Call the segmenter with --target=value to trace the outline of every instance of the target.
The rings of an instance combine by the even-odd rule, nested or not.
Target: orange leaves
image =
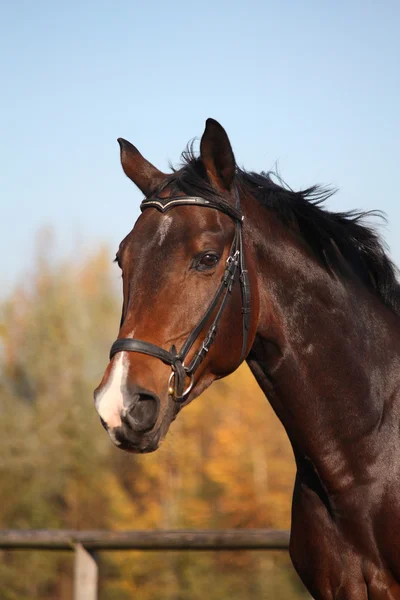
[[[290,497],[294,472],[290,449],[285,434],[247,367],[243,367],[225,381],[215,383],[202,399],[204,408],[208,413],[206,405],[211,405],[212,415],[208,424],[212,437],[209,441],[208,451],[204,457],[204,472],[217,490],[216,506],[220,526],[259,527],[267,526],[284,527],[289,526],[290,510]],[[279,478],[288,499],[283,503],[279,497],[279,506],[274,507],[269,498],[275,493],[274,484]]]

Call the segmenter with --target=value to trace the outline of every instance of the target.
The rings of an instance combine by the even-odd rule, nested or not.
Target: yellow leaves
[[[224,381],[217,382],[199,399],[178,417],[183,423],[181,427],[192,432],[192,438],[185,437],[185,457],[190,452],[191,444],[195,443],[194,455],[201,458],[200,472],[206,483],[202,490],[207,489],[209,498],[213,503],[213,526],[288,527],[290,519],[290,503],[294,474],[294,466],[290,447],[286,435],[247,367],[243,367]],[[182,484],[186,492],[190,491],[187,477]],[[210,508],[204,513],[210,516]]]
[[[132,528],[132,523],[134,523],[137,516],[134,503],[132,503],[128,493],[119,483],[115,474],[113,473],[107,472],[100,476],[101,478],[101,484],[104,490],[107,502],[108,522],[107,527],[118,530],[126,530]]]

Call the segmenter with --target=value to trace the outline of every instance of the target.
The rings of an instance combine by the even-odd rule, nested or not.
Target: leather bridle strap
[[[235,233],[221,282],[213,298],[204,315],[185,341],[179,353],[174,346],[168,351],[151,343],[133,338],[125,338],[116,340],[113,344],[110,351],[110,361],[116,353],[123,351],[139,352],[157,358],[171,366],[172,370],[169,382],[169,393],[175,401],[181,402],[185,400],[193,385],[195,372],[205,357],[216,336],[218,324],[235,281],[238,268],[242,295],[243,331],[241,355],[239,365],[244,358],[247,350],[248,332],[250,321],[250,290],[248,276],[243,255],[242,222],[243,218],[238,205],[238,196],[236,193],[237,205],[236,209],[222,201],[212,202],[200,197],[155,198],[145,199],[141,205],[141,211],[151,207],[164,212],[178,205],[194,205],[207,207],[223,212],[235,220]],[[207,332],[202,344],[192,358],[189,365],[184,365],[184,361],[190,350],[207,323],[219,305],[218,309],[213,321]],[[189,387],[185,390],[185,381],[188,376],[191,380]]]

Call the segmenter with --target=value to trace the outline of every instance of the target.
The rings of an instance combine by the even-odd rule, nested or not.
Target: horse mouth
[[[129,428],[123,425],[123,426],[114,428],[113,430],[108,430],[111,439],[118,448],[130,453],[141,454],[151,453],[158,449],[164,436],[162,436],[161,427],[157,432],[146,435],[140,438],[133,433]]]
[[[126,443],[118,446],[120,449],[125,451],[129,453],[138,454],[145,454],[153,452],[158,449],[159,445],[160,444],[151,445],[144,448],[130,444],[131,443]]]

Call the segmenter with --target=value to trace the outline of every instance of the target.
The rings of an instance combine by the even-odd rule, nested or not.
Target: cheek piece
[[[113,344],[110,351],[110,361],[117,352],[123,351],[136,352],[152,356],[171,366],[171,373],[168,384],[168,394],[175,401],[181,403],[185,401],[194,384],[194,377],[196,371],[208,352],[215,338],[219,322],[236,279],[240,281],[242,300],[242,350],[238,366],[244,359],[246,355],[250,317],[250,286],[243,253],[242,226],[244,218],[241,212],[238,194],[236,188],[234,194],[236,201],[235,209],[223,200],[210,201],[200,197],[188,196],[164,198],[153,197],[145,199],[141,204],[141,210],[154,208],[164,213],[176,206],[187,205],[194,205],[214,209],[224,213],[231,217],[235,223],[235,232],[221,281],[210,304],[203,317],[189,335],[179,352],[173,344],[169,351],[151,343],[133,338],[119,338]],[[184,361],[193,345],[214,313],[214,318],[199,349],[195,352],[189,364],[185,365]],[[186,378],[190,379],[189,385],[185,388]]]

